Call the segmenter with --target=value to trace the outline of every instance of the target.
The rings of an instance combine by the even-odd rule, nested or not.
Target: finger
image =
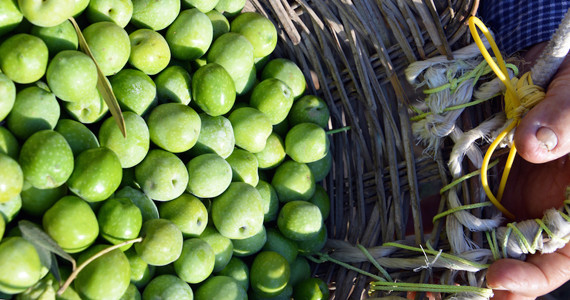
[[[513,293],[509,291],[503,291],[495,290],[494,292],[493,290],[494,296],[490,299],[495,300],[533,300],[537,298],[535,297],[526,297],[519,295]]]
[[[511,176],[509,176],[502,202],[506,208],[514,214],[518,220],[534,219],[543,217],[545,210],[552,208],[560,208],[565,198],[566,187],[570,185],[570,157],[564,156],[556,160],[540,164],[532,164],[519,157],[516,158],[511,169]]]
[[[526,160],[533,163],[541,163],[554,160],[570,152],[570,56],[568,56],[561,66],[547,90],[545,99],[532,109],[524,116],[516,130],[515,137],[515,142],[519,154]]]
[[[487,282],[489,287],[500,290],[507,290],[514,294],[526,297],[537,297],[548,293],[556,289],[570,279],[570,244],[569,244],[553,253],[543,255],[539,254],[531,255],[526,262],[512,259],[505,259],[499,260],[493,263],[488,270],[487,275]]]

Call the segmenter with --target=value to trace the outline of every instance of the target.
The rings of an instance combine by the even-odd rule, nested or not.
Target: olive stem
[[[138,238],[131,240],[126,241],[109,247],[104,249],[92,256],[80,265],[75,269],[73,271],[64,283],[57,292],[58,295],[61,296],[77,276],[82,269],[83,269],[90,263],[96,259],[114,250],[133,243],[141,242],[143,239],[142,237],[138,237]]]
[[[338,128],[339,129],[334,129],[327,131],[326,132],[327,135],[331,135],[336,133],[343,132],[350,130],[352,128],[349,126],[344,126],[346,127]]]

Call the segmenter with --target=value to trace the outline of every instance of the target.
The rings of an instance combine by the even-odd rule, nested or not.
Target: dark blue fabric
[[[494,32],[496,42],[502,52],[509,55],[517,51],[522,50],[537,43],[549,40],[567,11],[570,7],[570,1],[558,0],[482,0],[480,6],[478,13],[481,20]]]

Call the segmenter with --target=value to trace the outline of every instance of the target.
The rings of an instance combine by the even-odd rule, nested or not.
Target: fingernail
[[[550,128],[546,127],[542,127],[537,130],[536,135],[537,140],[541,143],[541,146],[545,148],[548,151],[550,151],[556,147],[558,142],[558,139],[555,133]]]

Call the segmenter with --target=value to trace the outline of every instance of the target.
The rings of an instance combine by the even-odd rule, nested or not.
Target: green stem
[[[491,249],[493,256],[493,258],[496,262],[496,260],[500,259],[500,255],[498,250],[496,247],[496,240],[492,239],[496,236],[494,235],[492,237],[488,230],[485,233],[489,245],[490,251]],[[493,233],[496,231],[492,231]]]
[[[81,271],[90,263],[96,259],[114,250],[133,243],[141,242],[144,239],[141,237],[135,239],[126,241],[109,247],[102,250],[91,257],[84,262],[75,269],[73,271],[65,282],[56,293],[61,296]]]
[[[482,296],[486,297],[490,297],[493,293],[491,289],[477,287],[467,286],[446,285],[436,284],[423,284],[417,283],[395,282],[372,282],[370,288],[371,291],[408,291],[431,292],[454,293],[469,292],[476,293]]]
[[[310,257],[312,256],[306,256],[313,261],[317,261],[318,262],[320,258],[320,262],[327,261],[337,264],[347,269],[354,271],[358,273],[372,278],[379,281],[385,281],[385,279],[374,274],[365,271],[348,264],[341,261],[335,259],[326,254],[317,253],[320,257],[317,259]]]
[[[512,222],[514,223],[509,223],[508,222],[507,227],[511,228],[513,233],[516,235],[519,241],[519,246],[526,248],[527,252],[534,254],[537,250],[529,244],[529,242],[524,235],[516,225],[516,222]]]
[[[459,206],[455,208],[450,209],[434,216],[433,220],[431,221],[434,223],[439,219],[440,219],[450,214],[463,210],[467,210],[484,207],[490,206],[494,205],[490,202],[482,202],[480,203],[475,203],[475,204]]]
[[[387,271],[378,263],[365,247],[359,244],[357,246],[364,254],[367,258],[382,274],[388,281],[393,281],[391,277]]]
[[[350,130],[351,128],[350,126],[346,126],[344,127],[336,129],[333,129],[326,132],[327,135],[331,135],[337,133],[344,132]]]
[[[443,112],[446,112],[454,110],[461,109],[476,105],[494,98],[495,97],[499,96],[501,94],[495,94],[490,98],[482,99],[455,106],[451,106],[444,109]],[[433,113],[431,112],[426,112],[424,113],[410,118],[411,121],[418,121],[425,118],[428,115]]]
[[[321,256],[320,258],[316,258],[312,256],[306,255],[308,256],[303,256],[306,258],[310,260],[315,263],[320,264],[328,261],[322,258],[322,255],[323,254],[318,253],[320,254],[317,254]]]
[[[481,170],[479,169],[472,172],[462,176],[458,178],[442,188],[439,193],[442,194],[453,187],[454,186],[470,178],[481,174]],[[498,164],[499,160],[497,159],[488,165],[488,168],[491,168]]]

